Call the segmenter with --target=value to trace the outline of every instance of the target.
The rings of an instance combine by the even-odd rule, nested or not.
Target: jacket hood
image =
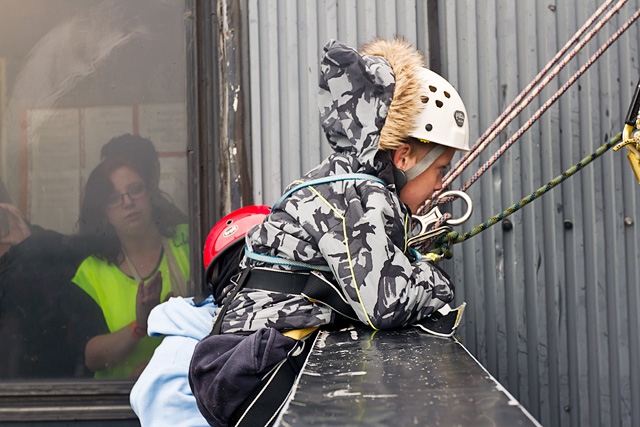
[[[177,297],[171,298],[167,301],[156,306],[151,312],[148,319],[148,332],[150,336],[159,336],[164,335],[188,337],[193,339],[200,340],[209,334],[213,325],[212,318],[216,310],[216,306],[213,301],[213,297],[211,295],[199,304],[195,305],[192,298],[187,298]]]
[[[415,119],[420,112],[421,104],[416,94],[421,86],[417,71],[425,66],[423,56],[405,40],[397,38],[392,40],[378,39],[364,46],[361,53],[333,39],[324,48],[324,52],[321,62],[319,105],[321,124],[330,144],[334,151],[353,153],[362,164],[372,167],[377,150],[394,150],[409,136],[409,132],[415,127]]]

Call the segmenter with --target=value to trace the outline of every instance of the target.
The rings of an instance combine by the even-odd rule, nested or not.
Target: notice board
[[[100,162],[100,148],[112,138],[127,133],[133,133],[149,139],[154,143],[159,156],[161,167],[160,187],[185,213],[187,206],[187,166],[186,162],[187,134],[185,105],[181,103],[166,104],[139,104],[131,106],[104,106],[33,109],[27,110],[24,115],[23,151],[27,153],[26,158],[27,167],[23,169],[25,186],[26,216],[34,224],[65,233],[71,233],[75,231],[84,184],[89,174]]]

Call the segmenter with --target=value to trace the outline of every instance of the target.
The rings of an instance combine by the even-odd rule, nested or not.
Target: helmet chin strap
[[[414,179],[424,172],[427,169],[446,151],[447,147],[439,144],[436,144],[434,148],[429,151],[421,160],[412,167],[404,172],[408,181]]]

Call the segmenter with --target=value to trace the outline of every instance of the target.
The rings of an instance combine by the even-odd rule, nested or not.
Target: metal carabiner
[[[437,205],[425,215],[413,215],[411,219],[411,236],[408,240],[408,245],[413,246],[424,242],[435,237],[448,233],[452,230],[451,225],[458,225],[463,223],[469,219],[473,210],[471,198],[464,192],[456,190],[450,190],[439,195],[438,200],[451,197],[456,198],[460,198],[464,200],[467,206],[467,211],[459,218],[446,220],[441,226],[431,229],[443,216]]]

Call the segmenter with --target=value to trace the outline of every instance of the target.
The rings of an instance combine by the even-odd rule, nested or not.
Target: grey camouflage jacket
[[[367,174],[372,178],[337,180],[298,189],[274,205],[271,213],[262,225],[253,228],[246,237],[247,253],[274,258],[285,263],[276,265],[245,256],[241,266],[264,267],[282,270],[306,270],[300,264],[329,268],[331,279],[343,293],[361,322],[377,329],[400,327],[412,324],[424,318],[453,299],[453,287],[447,275],[428,260],[416,258],[406,245],[410,210],[399,199],[393,179],[391,159],[386,152],[378,150],[378,141],[394,96],[395,78],[394,71],[387,60],[381,56],[363,55],[337,41],[331,41],[325,46],[321,66],[319,102],[321,122],[329,143],[335,152],[302,178],[289,186],[287,191],[304,182],[322,177],[334,177],[338,179],[346,174]],[[254,331],[262,327],[273,327],[281,331],[329,324],[333,319],[332,311],[301,296],[247,289],[243,289],[231,302],[223,322],[222,332]]]

